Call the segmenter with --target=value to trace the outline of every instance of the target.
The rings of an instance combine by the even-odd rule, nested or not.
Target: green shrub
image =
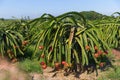
[[[105,72],[105,76],[103,73],[102,77],[98,78],[98,80],[119,80],[120,78],[120,66],[114,66],[114,69],[110,69]]]
[[[21,69],[27,72],[33,72],[42,73],[41,67],[40,67],[39,63],[40,62],[35,59],[31,60],[30,59],[26,59],[24,60],[19,62],[18,64],[20,68]]]

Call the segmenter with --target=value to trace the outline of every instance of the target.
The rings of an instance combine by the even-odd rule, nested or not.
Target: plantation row
[[[56,17],[50,14],[44,14],[40,17],[33,20],[28,20],[24,19],[18,20],[13,20],[10,22],[1,21],[0,26],[0,54],[3,58],[5,56],[10,58],[10,59],[14,61],[18,58],[28,56],[30,56],[30,58],[33,58],[37,56],[41,66],[44,69],[48,66],[54,67],[55,70],[64,69],[66,73],[73,72],[83,72],[87,69],[90,73],[91,72],[95,70],[97,71],[98,68],[102,69],[106,67],[111,64],[112,56],[113,58],[111,51],[112,48],[118,48],[120,44],[120,18],[119,16],[109,19],[104,18],[100,20],[94,20],[92,21],[85,19],[83,15],[77,12],[70,12],[57,16]],[[34,51],[30,53],[30,49],[34,49]]]

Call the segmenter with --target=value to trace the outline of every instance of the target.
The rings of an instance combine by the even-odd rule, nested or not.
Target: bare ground
[[[0,59],[0,80],[30,80],[30,76],[26,74],[26,73],[21,71],[16,65],[16,64],[11,63],[9,62],[5,59]]]
[[[49,67],[47,69],[43,70],[43,74],[33,73],[31,73],[27,74],[19,69],[16,65],[16,64],[11,63],[4,59],[0,59],[0,80],[97,80],[97,78],[103,76],[104,74],[104,72],[99,71],[99,75],[97,77],[95,72],[90,74],[87,74],[87,72],[83,73],[84,74],[79,75],[79,78],[74,77],[74,76],[75,75],[71,74],[68,76],[64,76],[63,74],[64,72],[62,70],[58,71],[55,77],[51,77],[55,74],[55,72],[51,73],[48,73],[53,69]],[[120,51],[118,50],[113,49],[112,51],[115,56],[116,60],[119,60],[120,58]],[[116,65],[120,65],[120,63],[115,63]]]
[[[68,76],[64,76],[63,74],[64,72],[62,70],[57,72],[56,76],[55,77],[51,77],[56,73],[49,73],[49,71],[53,69],[49,68],[46,68],[48,69],[44,70],[44,73],[42,74],[43,75],[34,73],[32,74],[33,76],[33,80],[96,80],[97,79],[96,74],[97,73],[94,73],[87,75],[87,73],[81,74],[79,78],[77,78],[72,74],[71,74]]]
[[[89,74],[86,73],[88,72],[83,73],[79,75],[79,78],[77,78],[73,75],[71,74],[68,76],[64,76],[63,74],[64,72],[62,70],[57,72],[56,76],[55,77],[51,77],[56,73],[49,73],[52,69],[48,67],[48,68],[43,71],[43,74],[32,73],[31,75],[33,76],[33,80],[96,80],[100,77],[106,76],[104,75],[107,74],[103,71],[98,70],[98,74],[99,72],[98,76],[96,76],[96,72]],[[120,63],[116,61],[119,60],[120,60],[120,51],[115,49],[113,49],[112,52],[113,53],[115,57],[115,61],[114,65],[120,65]]]

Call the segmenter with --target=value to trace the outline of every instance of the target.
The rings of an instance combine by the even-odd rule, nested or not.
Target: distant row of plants
[[[85,19],[83,15],[77,12],[69,12],[61,15],[57,16],[56,17],[50,14],[44,14],[40,17],[33,20],[23,20],[25,19],[20,20],[16,20],[10,24],[6,26],[7,25],[1,25],[0,28],[0,55],[3,56],[7,56],[12,60],[16,60],[14,59],[19,58],[20,55],[28,55],[30,54],[25,52],[27,51],[30,46],[34,46],[34,51],[30,57],[33,58],[37,55],[39,60],[41,61],[40,64],[43,69],[47,68],[47,66],[55,67],[54,68],[55,70],[64,69],[67,75],[71,72],[83,72],[87,70],[91,72],[95,70],[97,71],[98,68],[103,68],[111,64],[111,56],[112,58],[111,48],[116,48],[119,46],[120,42],[120,21],[119,16],[115,18],[112,18],[112,20],[102,19],[103,20],[90,21],[86,19]],[[39,52],[39,57],[38,55]]]

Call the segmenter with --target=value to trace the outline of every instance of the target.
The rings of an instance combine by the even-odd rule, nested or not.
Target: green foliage
[[[102,21],[101,19],[101,23],[98,23],[94,25],[98,27],[96,28],[100,28],[100,29],[103,34],[103,36],[101,36],[101,39],[105,41],[109,46],[109,47],[113,48],[117,48],[119,46],[120,42],[120,16],[117,16],[115,19],[111,19],[111,21],[107,20],[107,19]],[[119,14],[120,15],[119,12],[116,12],[112,15],[117,14]]]
[[[35,59],[31,60],[27,58],[24,60],[19,62],[18,64],[21,70],[22,69],[24,71],[29,72],[33,72],[42,73],[42,71],[38,60]]]
[[[120,66],[114,66],[114,69],[109,69],[109,71],[107,71],[104,73],[106,74],[97,79],[100,80],[119,80],[120,78]]]
[[[108,61],[109,61],[109,58],[108,57],[111,55],[111,51],[110,51],[110,48],[109,45],[102,39],[102,37],[104,33],[101,30],[101,29],[89,23],[89,22],[86,21],[86,19],[80,13],[77,12],[69,12],[56,17],[55,17],[49,14],[45,14],[39,18],[32,21],[31,24],[35,24],[33,25],[34,28],[38,28],[37,24],[38,22],[41,22],[39,23],[39,28],[41,28],[43,30],[38,31],[34,34],[33,37],[31,38],[33,42],[34,40],[36,40],[36,47],[35,47],[35,52],[33,53],[33,56],[35,56],[37,51],[38,51],[38,47],[41,46],[45,47],[41,50],[42,51],[40,55],[41,56],[43,54],[45,55],[46,64],[51,63],[54,66],[56,62],[61,64],[62,61],[66,61],[68,63],[69,67],[75,67],[77,68],[80,69],[81,67],[88,66],[92,64],[95,64],[95,67],[97,67],[97,65],[101,64],[101,63],[106,63],[104,65],[107,64]],[[104,54],[105,53],[105,51],[108,51],[109,54],[108,55]],[[100,55],[98,57],[95,57],[96,54],[99,54],[100,51]],[[98,48],[96,51],[94,47],[97,46]],[[81,67],[77,67],[78,63]],[[90,47],[86,49],[87,46]],[[34,27],[34,26],[37,26],[37,27]],[[75,68],[73,68],[73,71]],[[41,58],[41,57],[38,57]]]
[[[119,44],[120,36],[120,32],[119,34],[120,28],[120,24],[118,23],[114,23],[116,22],[112,23],[109,23],[105,24],[107,23],[103,24],[99,24],[97,25],[100,29],[103,35],[104,36],[100,36],[102,40],[103,40],[112,48],[117,48]]]
[[[28,19],[16,19],[13,23],[13,27],[12,25],[11,29],[16,31],[20,33],[24,38],[25,40],[29,40],[31,35],[31,33],[29,33],[30,27],[30,23],[29,25],[30,20]]]
[[[62,64],[62,61],[65,61],[67,64],[67,68],[69,68],[73,71],[77,71],[78,69],[82,69],[92,65],[95,69],[98,67],[103,67],[107,65],[109,63],[110,65],[111,53],[111,48],[117,48],[120,44],[120,20],[119,16],[115,17],[116,16],[106,16],[92,11],[88,13],[86,12],[80,12],[82,13],[76,12],[71,12],[65,13],[56,17],[50,14],[44,14],[40,17],[33,20],[28,20],[24,19],[16,20],[10,23],[4,24],[4,20],[1,20],[0,31],[0,52],[2,56],[6,55],[10,57],[10,58],[17,57],[21,57],[21,55],[25,54],[24,58],[32,57],[36,57],[37,56],[38,58],[43,60],[43,58],[40,57],[44,55],[44,60],[46,64],[49,65],[55,66],[55,63],[60,63],[58,64],[63,66],[60,67],[63,68],[65,67]],[[32,64],[30,60],[27,59],[23,61],[23,66],[25,70],[25,67],[27,72],[32,71],[32,69],[36,71],[38,68],[38,66],[34,66],[35,64],[38,65],[36,61]],[[34,46],[34,51],[33,49]]]
[[[109,79],[113,79],[116,80],[120,79],[120,67],[119,69],[120,66],[117,66],[115,71],[111,72],[111,75],[110,73],[107,75]]]
[[[2,26],[0,28],[0,53],[2,56],[6,55],[10,57],[11,58],[16,57],[18,53],[18,52],[22,54],[24,54],[21,49],[21,46],[19,45],[21,45],[24,38],[23,37],[19,32],[15,31],[10,28],[11,25],[7,26],[4,26],[6,27]]]
[[[25,46],[24,51],[24,55],[20,54],[17,55],[17,58],[21,59],[20,60],[28,58],[32,58],[31,57],[34,52],[34,45],[29,45],[31,46]],[[34,57],[38,56],[39,53],[37,51],[37,55]]]
[[[109,18],[111,16],[104,15],[94,11],[83,11],[79,13],[82,14],[86,19],[91,20],[100,20],[104,18]]]

